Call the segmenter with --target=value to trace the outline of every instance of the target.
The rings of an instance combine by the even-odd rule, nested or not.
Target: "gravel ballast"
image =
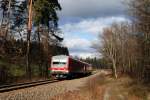
[[[33,87],[22,89],[12,91],[8,92],[0,93],[0,100],[49,100],[53,97],[60,94],[70,91],[78,90],[80,86],[81,87],[85,85],[87,80],[100,74],[98,73],[93,75],[92,75],[88,77],[76,79],[68,80],[66,80],[54,83],[47,84]]]

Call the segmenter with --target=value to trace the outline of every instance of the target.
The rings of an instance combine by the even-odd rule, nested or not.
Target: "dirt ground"
[[[141,84],[137,83],[130,78],[126,76],[123,76],[117,79],[112,78],[111,75],[108,75],[103,73],[96,77],[92,79],[91,79],[87,82],[85,87],[80,88],[80,90],[74,91],[72,93],[72,91],[62,94],[58,96],[58,95],[53,98],[53,100],[150,100],[150,87],[149,87],[146,85]]]

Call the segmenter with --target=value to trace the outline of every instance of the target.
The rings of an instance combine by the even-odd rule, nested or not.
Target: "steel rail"
[[[30,87],[32,87],[45,84],[51,83],[58,82],[58,80],[47,80],[43,81],[39,81],[33,82],[22,83],[10,85],[5,85],[0,87],[0,93],[5,92],[11,91],[15,90],[22,89]]]

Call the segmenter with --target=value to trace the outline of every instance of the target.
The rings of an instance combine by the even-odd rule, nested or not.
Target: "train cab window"
[[[66,64],[66,62],[53,62],[53,65],[61,66]]]

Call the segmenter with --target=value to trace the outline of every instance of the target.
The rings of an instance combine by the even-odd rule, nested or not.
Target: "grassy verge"
[[[53,98],[53,100],[149,100],[150,98],[147,96],[150,95],[150,87],[145,86],[147,85],[139,84],[135,81],[134,81],[130,78],[126,76],[123,76],[118,79],[114,79],[110,76],[100,75],[94,78],[89,80],[86,85],[85,87],[81,87],[80,90],[76,91],[70,91],[66,93],[60,95]]]
[[[124,87],[127,88],[128,88],[129,93],[130,95],[134,95],[138,97],[139,98],[140,98],[144,100],[150,100],[150,85],[145,84],[145,85],[140,83],[136,81],[132,81],[131,83]]]

